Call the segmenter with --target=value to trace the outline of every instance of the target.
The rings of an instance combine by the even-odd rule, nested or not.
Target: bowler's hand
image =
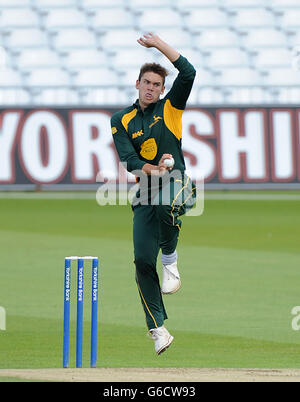
[[[143,35],[143,37],[139,38],[137,41],[139,44],[147,48],[155,47],[159,46],[160,41],[161,41],[159,37],[151,32],[150,32],[147,34]]]
[[[155,48],[163,54],[173,63],[177,60],[180,56],[179,52],[178,52],[165,42],[157,35],[152,33],[153,32],[149,32],[148,34],[143,35],[143,37],[141,37],[136,41],[142,46],[148,48],[154,47]]]
[[[163,154],[160,160],[158,165],[160,173],[163,174],[168,170],[170,170],[173,168],[169,167],[169,168],[164,165],[164,161],[165,159],[169,159],[172,158],[172,154]]]

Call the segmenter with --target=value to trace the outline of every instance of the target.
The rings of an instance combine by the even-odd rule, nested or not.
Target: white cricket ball
[[[175,162],[173,158],[168,158],[164,160],[164,163],[165,167],[170,168],[172,168],[173,167]]]

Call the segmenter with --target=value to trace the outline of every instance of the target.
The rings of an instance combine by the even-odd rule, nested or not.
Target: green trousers
[[[182,224],[179,216],[183,215],[189,207],[193,204],[185,202],[195,198],[195,188],[188,177],[172,186],[170,202],[166,205],[161,204],[155,205],[137,205],[132,208],[134,216],[133,223],[134,260],[136,268],[136,281],[142,304],[145,313],[148,330],[162,326],[167,316],[166,310],[163,302],[157,269],[156,270],[157,258],[160,250],[166,255],[171,254],[176,250],[179,234]],[[188,186],[187,181],[191,183]]]

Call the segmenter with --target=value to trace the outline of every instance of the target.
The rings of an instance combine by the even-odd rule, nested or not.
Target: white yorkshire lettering
[[[196,110],[188,110],[183,113],[182,123],[183,150],[185,154],[186,169],[190,171],[190,175],[193,180],[199,180],[197,173],[201,170],[204,177],[206,179],[213,175],[216,171],[217,164],[216,157],[216,150],[212,143],[206,140],[211,139],[215,137],[214,121],[214,117],[207,113]]]
[[[71,110],[67,113],[56,110],[12,110],[7,109],[0,114],[0,184],[17,184],[34,183],[38,184],[75,183],[103,183],[98,198],[99,204],[127,205],[128,199],[120,195],[130,187],[132,194],[136,186],[128,186],[135,183],[135,174],[128,172],[124,166],[118,166],[119,160],[113,141],[110,128],[111,111],[101,110]],[[182,117],[182,146],[187,171],[193,181],[199,181],[199,171],[206,183],[257,183],[261,182],[286,183],[298,183],[300,179],[300,109],[284,107],[272,108],[255,108],[201,108],[186,109]],[[148,199],[140,194],[141,201],[145,203]]]
[[[242,180],[249,181],[266,181],[267,177],[267,167],[265,142],[264,116],[263,112],[257,111],[252,111],[246,112],[243,120],[240,112],[223,110],[219,114],[220,134],[219,132],[220,139],[219,148],[220,156],[220,170],[219,175],[222,181],[238,181]],[[245,159],[243,164],[241,159],[243,155]]]
[[[292,121],[292,115],[291,111],[275,111],[271,113],[272,121],[271,143],[272,175],[274,181],[280,181],[292,178],[294,178],[296,173],[295,168],[296,164],[293,157],[293,144]]]
[[[73,180],[76,182],[95,182],[97,173],[104,167],[106,172],[110,175],[109,179],[115,179],[117,176],[117,169],[115,156],[111,144],[112,140],[110,135],[108,135],[110,124],[110,115],[98,112],[73,112],[71,117],[72,121],[73,154],[72,169]]]
[[[60,117],[54,113],[49,111],[38,111],[29,115],[24,124],[21,136],[20,147],[20,158],[25,173],[31,181],[39,183],[53,183],[57,182],[63,177],[67,167],[68,155],[68,146],[66,130]]]
[[[15,180],[14,161],[14,150],[16,143],[18,125],[21,117],[21,112],[9,112],[3,113],[0,117],[0,183],[11,183]]]

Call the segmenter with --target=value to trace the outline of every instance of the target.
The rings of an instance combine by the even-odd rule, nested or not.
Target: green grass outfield
[[[183,288],[177,293],[164,298],[169,316],[166,326],[175,337],[174,345],[165,353],[158,357],[154,354],[153,341],[146,337],[144,314],[135,284],[131,234],[132,228],[132,214],[129,206],[98,206],[93,196],[80,199],[64,197],[52,200],[43,193],[28,199],[7,194],[0,201],[0,305],[6,309],[6,331],[0,331],[0,368],[53,368],[62,366],[63,271],[65,255],[97,255],[100,259],[100,282],[98,367],[202,367],[261,368],[300,368],[300,332],[292,329],[292,307],[300,305],[300,192],[286,193],[259,193],[256,199],[254,193],[242,193],[244,197],[226,197],[226,193],[208,193],[203,216],[185,217],[178,251]],[[90,285],[90,277],[88,268],[85,275],[85,307],[84,366],[89,367]],[[75,366],[75,270],[72,278],[73,294],[70,357],[70,367]]]

